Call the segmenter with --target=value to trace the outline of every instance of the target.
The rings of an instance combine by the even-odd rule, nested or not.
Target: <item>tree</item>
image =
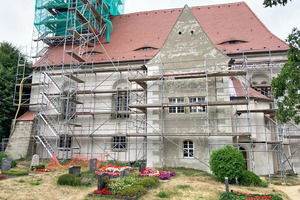
[[[264,0],[263,6],[264,4],[266,8],[267,7],[271,7],[274,6],[281,5],[285,6],[287,4],[288,0]]]
[[[13,97],[14,93],[15,77],[17,68],[19,51],[16,47],[6,42],[2,42],[0,45],[0,102],[0,138],[8,137],[10,133],[11,121],[14,117],[16,109],[13,105]],[[24,110],[19,113],[22,114]]]
[[[284,66],[278,76],[272,80],[271,87],[274,94],[274,98],[278,100],[277,119],[282,122],[285,123],[289,121],[294,120],[296,124],[300,124],[300,118],[299,114],[300,108],[300,31],[296,28],[294,28],[289,36],[287,40],[289,44],[290,49],[288,51],[288,62]]]

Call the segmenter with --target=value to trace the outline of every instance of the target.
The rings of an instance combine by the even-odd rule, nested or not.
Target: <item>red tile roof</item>
[[[191,9],[197,19],[209,37],[219,50],[226,54],[231,54],[245,52],[257,52],[270,50],[275,51],[288,50],[288,45],[270,32],[244,2],[226,4],[209,6],[192,7]],[[172,28],[183,9],[170,9],[168,10],[161,10],[128,14],[116,16],[111,19],[114,29],[111,35],[111,42],[106,44],[105,37],[101,38],[101,41],[108,54],[114,62],[123,61],[147,60],[153,57],[162,46]],[[59,65],[62,63],[63,51],[63,45],[50,47],[44,56],[49,53],[47,63],[50,65]],[[99,43],[94,50],[91,46],[89,50],[101,52],[101,54],[92,55],[88,58],[82,57],[90,63],[99,63],[110,62],[110,60]],[[146,51],[140,50],[136,50],[142,47],[152,47],[156,49]],[[71,57],[66,54],[65,59],[66,64],[70,63]],[[227,43],[234,40],[245,41],[240,43],[232,44]],[[34,66],[44,65],[40,59]],[[72,45],[67,45],[66,50],[70,49]],[[79,61],[71,59],[76,63]]]
[[[245,83],[242,83],[236,78],[234,77],[230,77],[230,79],[234,88],[235,94],[232,94],[229,96],[234,97],[241,97],[245,98],[246,96],[246,91],[244,91],[245,85],[246,87]],[[253,89],[254,88],[249,87],[249,97],[254,98],[256,98],[270,100],[268,97]],[[244,85],[242,87],[241,83],[242,84]]]
[[[35,113],[37,112],[34,111],[27,111],[27,112],[23,114],[23,115],[16,119],[16,121],[33,121],[35,117]]]

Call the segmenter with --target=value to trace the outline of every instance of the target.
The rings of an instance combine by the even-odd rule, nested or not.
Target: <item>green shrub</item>
[[[17,162],[14,160],[12,160],[11,164],[11,168],[13,168],[17,166]]]
[[[33,181],[29,183],[32,185],[40,185],[40,182],[38,181]]]
[[[135,186],[139,185],[139,181],[137,177],[129,176],[127,176],[122,179],[118,178],[113,180],[109,180],[108,184],[107,185],[107,189],[111,191],[114,195],[118,194],[118,193],[126,188],[131,186]]]
[[[165,192],[164,191],[160,191],[157,195],[158,197],[163,198],[169,198],[169,195]]]
[[[28,172],[26,171],[2,171],[2,174],[14,176],[21,176],[28,175]]]
[[[124,189],[118,192],[117,195],[122,196],[132,197],[137,196],[143,194],[145,194],[147,190],[142,186],[138,185],[134,186],[131,186],[127,187]]]
[[[59,185],[65,185],[76,186],[80,185],[80,178],[75,176],[76,175],[70,174],[65,174],[60,176],[59,177],[57,183]]]
[[[1,153],[0,151],[0,170],[1,168],[2,162],[2,158],[8,158],[8,157],[5,153]]]
[[[39,164],[41,165],[31,166],[31,170],[33,171],[37,169],[45,169],[45,165]]]
[[[149,188],[154,187],[159,185],[159,179],[155,177],[151,176],[152,177],[146,177],[140,180],[139,183],[141,185],[146,188]]]
[[[237,149],[229,145],[228,145],[223,148],[217,150],[213,150],[209,163],[210,163],[210,167],[213,173],[214,173],[218,180],[224,182],[226,176],[227,177],[228,177],[229,182],[232,183],[235,181],[235,178],[240,178],[242,173],[245,168],[245,161],[243,156],[241,152]]]
[[[268,183],[264,180],[261,180],[261,182],[259,186],[262,187],[268,187]]]
[[[257,197],[258,200],[260,196],[261,197],[262,197],[266,196],[271,197],[272,200],[283,200],[282,198],[277,195],[267,194],[264,195],[260,194],[255,194],[249,195],[233,193],[224,193],[220,196],[219,200],[245,200],[247,196],[248,197]]]
[[[8,158],[8,157],[5,153],[1,153],[0,151],[0,170],[1,168],[2,162],[2,158]],[[15,160],[12,160],[11,164],[11,168],[12,168],[16,167],[17,163]]]
[[[17,181],[20,183],[24,183],[26,181],[22,179],[21,179]]]
[[[254,173],[250,171],[244,170],[243,171],[239,180],[240,184],[244,186],[249,186],[251,185],[256,186],[260,186],[262,182],[262,180]]]
[[[92,172],[82,172],[80,176],[80,184],[82,185],[89,186],[93,184],[94,183],[96,183],[96,174]]]

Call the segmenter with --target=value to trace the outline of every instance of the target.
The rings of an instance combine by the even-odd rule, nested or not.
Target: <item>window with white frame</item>
[[[202,105],[196,106],[191,106],[190,109],[190,113],[201,113],[206,112],[206,105],[203,105],[201,104],[205,104],[205,97],[190,97],[189,100],[190,103],[198,103]]]
[[[183,142],[183,157],[186,158],[193,158],[194,156],[194,145],[193,141],[189,140],[187,140]]]
[[[126,150],[126,137],[124,136],[114,136],[113,139],[113,145],[112,149],[115,150]]]
[[[183,106],[178,106],[174,107],[169,107],[169,113],[185,113],[185,110]],[[184,103],[184,99],[183,97],[181,98],[169,98],[169,103],[172,104],[180,103]]]

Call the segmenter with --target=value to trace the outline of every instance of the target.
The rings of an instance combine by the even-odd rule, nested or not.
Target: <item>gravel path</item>
[[[282,186],[274,185],[273,187],[277,190],[279,190],[287,194],[288,197],[292,200],[300,200],[300,185],[294,186]]]

